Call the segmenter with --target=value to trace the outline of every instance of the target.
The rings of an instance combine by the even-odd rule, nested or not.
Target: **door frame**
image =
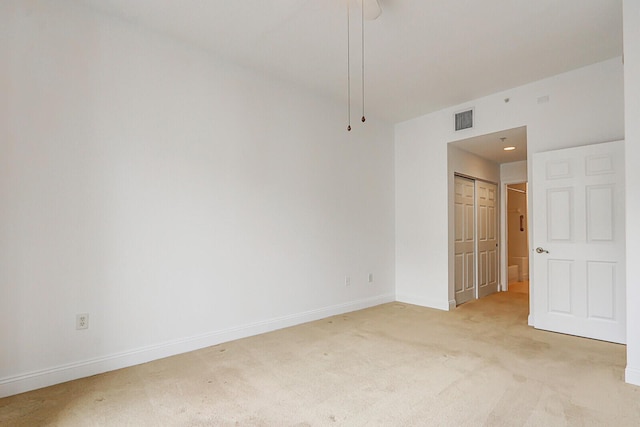
[[[447,265],[447,274],[442,277],[443,284],[447,284],[446,292],[447,304],[437,305],[432,306],[446,310],[453,310],[456,308],[454,275],[455,271],[454,225],[455,221],[454,214],[455,205],[454,175],[458,175],[476,180],[477,179],[495,184],[500,186],[500,166],[496,163],[459,148],[455,145],[456,141],[452,141],[447,144],[447,187],[442,191],[446,192],[447,208],[447,228],[445,232],[448,248]],[[437,248],[429,248],[434,252],[440,250]],[[500,226],[498,224],[498,232],[501,233]]]
[[[496,271],[498,275],[496,292],[501,292],[502,288],[501,284],[503,275],[502,269],[504,262],[502,258],[503,233],[502,224],[504,220],[502,212],[503,199],[502,190],[502,186],[500,182],[496,183],[489,180],[458,172],[453,172],[454,182],[456,176],[474,181],[474,232],[475,236],[474,243],[474,295],[473,300],[477,300],[479,296],[478,281],[478,258],[479,254],[477,232],[478,234],[478,210],[477,183],[482,182],[494,185],[501,191],[496,191],[496,196],[500,199],[497,203],[499,207],[496,211],[500,213],[496,219],[496,231],[498,234],[497,239],[500,245],[497,258],[497,267]],[[450,302],[450,310],[458,306],[455,300],[455,289],[453,289],[454,296],[454,300]],[[455,232],[450,238],[449,246],[452,248],[455,244],[454,238]],[[455,186],[449,189],[450,198],[454,198]],[[454,277],[452,281],[455,283],[455,267],[453,273]],[[450,252],[450,264],[453,260]],[[455,228],[455,219],[453,226]]]
[[[500,276],[500,287],[501,291],[508,291],[508,208],[507,203],[508,191],[507,189],[508,185],[527,183],[527,203],[526,207],[527,221],[527,236],[529,243],[529,255],[528,259],[529,267],[529,275],[531,275],[531,245],[532,231],[530,215],[531,213],[530,186],[528,180],[517,179],[501,181],[500,202],[500,242],[501,246],[500,251],[501,267]],[[531,283],[531,277],[528,281]],[[529,287],[531,292],[531,285]]]
[[[527,233],[529,244],[529,255],[528,259],[529,267],[529,312],[527,322],[528,326],[534,326],[534,299],[533,295],[534,291],[532,284],[534,279],[532,249],[534,222],[533,224],[532,212],[533,208],[532,201],[532,190],[531,171],[532,165],[529,156],[527,156],[527,180],[517,179],[501,180],[500,202],[501,206],[500,226],[501,236],[500,234],[501,246],[500,250],[501,266],[501,291],[508,291],[508,260],[507,223],[507,185],[527,182]]]

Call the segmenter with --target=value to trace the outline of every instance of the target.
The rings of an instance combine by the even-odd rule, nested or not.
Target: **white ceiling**
[[[384,12],[378,20],[366,22],[366,85],[367,115],[395,123],[473,99],[593,63],[622,55],[622,0],[439,0],[380,0]],[[221,57],[337,100],[346,104],[346,2],[350,1],[352,9],[352,55],[354,115],[360,116],[360,30],[358,4],[355,0],[77,0],[101,11],[197,45]]]

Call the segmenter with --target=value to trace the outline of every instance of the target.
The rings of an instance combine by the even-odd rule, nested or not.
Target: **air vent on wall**
[[[473,115],[474,109],[470,109],[462,112],[455,113],[455,131],[459,131],[461,130],[473,128]]]

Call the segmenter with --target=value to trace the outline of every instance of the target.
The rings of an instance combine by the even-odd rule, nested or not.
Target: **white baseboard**
[[[410,295],[402,294],[396,294],[396,301],[425,307],[438,309],[446,311],[450,311],[450,302],[447,300],[434,300]],[[455,307],[455,300],[454,302],[454,309]]]
[[[625,371],[625,379],[626,383],[632,384],[638,386],[640,386],[640,368],[627,366],[626,370]]]
[[[191,351],[292,326],[374,306],[395,301],[395,294],[384,294],[373,297],[280,317],[227,329],[138,348],[127,351],[32,372],[0,379],[0,398],[114,370],[124,368]]]

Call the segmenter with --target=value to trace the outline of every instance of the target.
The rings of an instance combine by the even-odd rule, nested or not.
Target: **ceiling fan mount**
[[[379,0],[359,0],[363,9],[364,18],[367,20],[375,20],[381,15],[382,11]]]

